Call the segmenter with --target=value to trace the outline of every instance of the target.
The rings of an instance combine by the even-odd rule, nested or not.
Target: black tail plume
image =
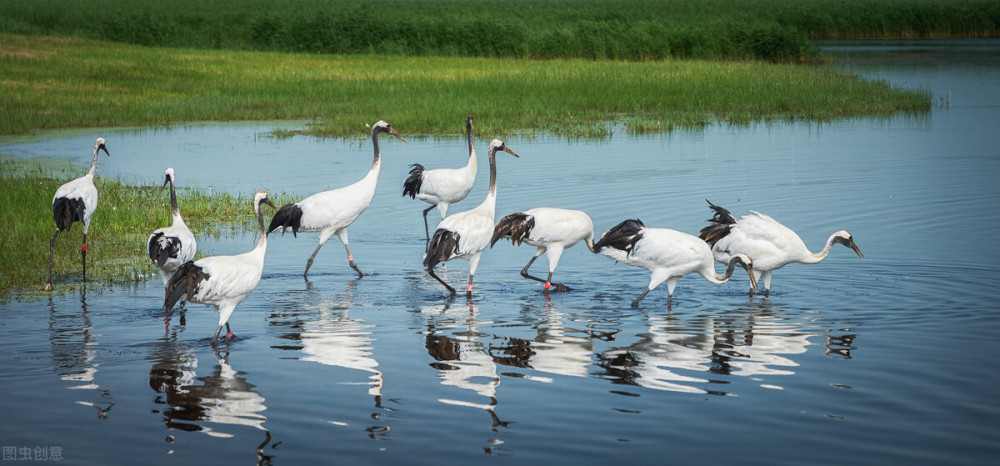
[[[713,218],[707,220],[711,224],[699,230],[699,237],[714,247],[716,242],[728,235],[733,225],[738,221],[727,209],[713,204],[706,199],[710,207],[714,212]]]
[[[422,185],[422,175],[425,169],[425,167],[419,164],[412,164],[411,167],[410,174],[403,183],[403,195],[404,197],[408,195],[412,198],[415,198],[419,191]]]
[[[303,213],[301,208],[295,204],[285,204],[274,214],[267,230],[267,234],[279,229],[284,233],[288,227],[292,229],[293,236],[297,237],[297,233],[301,224],[301,218]]]
[[[424,265],[427,270],[431,270],[436,265],[440,262],[445,261],[458,254],[458,245],[460,238],[459,233],[444,229],[437,229],[427,248],[426,254],[424,258]]]
[[[632,252],[636,244],[642,237],[641,230],[646,227],[640,219],[631,219],[624,221],[607,231],[594,246],[594,251],[599,251],[605,247],[610,247],[624,251],[628,254]]]
[[[522,212],[518,212],[505,216],[495,226],[490,245],[492,247],[497,241],[506,236],[510,238],[513,245],[519,245],[529,235],[535,224],[534,218]]]
[[[162,268],[166,261],[172,258],[177,258],[181,248],[181,243],[179,239],[175,237],[164,236],[163,232],[157,232],[149,239],[148,246],[148,254],[151,261],[155,263],[157,267]]]
[[[82,222],[84,217],[85,205],[81,198],[72,198],[61,197],[53,200],[53,216],[58,231],[69,231],[74,222]]]
[[[210,278],[209,274],[205,273],[203,269],[192,261],[188,261],[177,269],[168,282],[165,288],[165,297],[163,309],[169,311],[180,299],[190,300],[197,291],[201,283]]]

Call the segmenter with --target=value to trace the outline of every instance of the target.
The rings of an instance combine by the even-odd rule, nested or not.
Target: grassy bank
[[[7,158],[0,161],[0,204],[4,205],[4,218],[17,220],[6,223],[4,234],[5,247],[0,249],[0,297],[16,289],[27,291],[41,291],[46,281],[50,238],[55,231],[51,207],[52,196],[61,184],[86,173],[86,168],[72,167],[65,163],[42,162],[37,160],[15,160]],[[169,190],[160,186],[133,186],[116,179],[101,178],[98,172],[95,182],[100,192],[99,207],[91,219],[91,228],[88,235],[88,282],[126,284],[145,279],[158,273],[146,255],[145,244],[152,231],[171,222]],[[199,239],[256,230],[256,222],[251,209],[252,196],[248,194],[237,197],[222,193],[208,194],[200,189],[181,189],[178,193],[179,203],[186,222]],[[82,225],[78,223],[57,237],[54,258],[53,283],[56,290],[72,289],[81,283],[82,275],[80,248],[82,239]],[[285,200],[279,196],[272,196],[276,204]],[[200,250],[199,257],[212,252]]]
[[[814,59],[815,51],[807,39],[850,38],[996,37],[1000,32],[1000,2],[993,0],[662,0],[545,0],[387,0],[375,2],[364,0],[173,0],[151,1],[113,0],[6,0],[0,3],[0,32],[37,35],[70,36],[151,46],[339,54],[386,54],[416,56],[446,56],[652,60],[668,58],[802,60]]]
[[[629,132],[662,131],[678,126],[696,126],[718,121],[731,122],[833,118],[923,111],[930,108],[930,94],[836,72],[827,67],[774,64],[763,62],[671,61],[644,62],[413,57],[366,55],[338,56],[153,48],[86,40],[0,35],[0,134],[22,134],[41,129],[161,125],[185,121],[232,120],[315,119],[314,133],[355,137],[360,126],[384,118],[411,134],[437,134],[454,132],[455,115],[476,114],[478,130],[487,135],[546,132],[576,136],[601,136],[612,122],[622,123]]]

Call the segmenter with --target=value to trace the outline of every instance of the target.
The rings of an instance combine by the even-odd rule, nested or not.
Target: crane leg
[[[470,273],[467,289],[467,293],[466,294],[467,300],[471,301],[472,297],[472,293],[473,285],[474,274]]]
[[[83,241],[81,250],[83,266],[83,281],[86,282],[86,263],[87,241],[87,234],[85,231],[83,234]]]
[[[426,239],[425,250],[429,242],[429,228],[427,219],[427,215],[429,211],[436,207],[435,205],[431,205],[431,206],[424,210],[423,211],[423,218],[425,226],[425,233]]]
[[[632,308],[638,307],[638,306],[640,302],[646,295],[651,289],[648,288],[640,294],[631,304]]]
[[[304,277],[308,277],[308,272],[311,267],[316,256],[323,244],[322,241],[316,248],[312,254],[307,261],[304,273]]]
[[[60,231],[57,228],[56,232],[50,240],[50,258],[48,270],[48,279],[45,286],[44,291],[52,291],[52,271],[54,248],[55,240]]]
[[[537,281],[545,284],[545,291],[555,291],[557,292],[570,291],[571,289],[565,285],[551,282],[553,272],[550,271],[547,279],[543,279],[533,276],[528,273],[528,270],[533,263],[546,249],[539,248],[534,255],[520,272],[523,277]]]
[[[456,293],[455,289],[450,286],[435,274],[433,268],[428,268],[428,274],[439,282],[444,286],[445,286],[449,293],[449,298],[454,297]]]

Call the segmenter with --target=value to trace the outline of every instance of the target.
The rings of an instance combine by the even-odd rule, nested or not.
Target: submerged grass
[[[0,248],[0,297],[16,289],[28,293],[41,292],[47,277],[49,240],[55,231],[51,207],[52,196],[61,184],[81,175],[86,172],[68,164],[6,158],[0,160],[0,204],[4,205],[4,248]],[[169,225],[171,221],[168,189],[160,186],[133,186],[116,179],[103,178],[98,175],[94,180],[100,192],[99,207],[92,217],[88,236],[87,283],[104,284],[131,284],[158,274],[146,255],[145,245],[149,235],[157,228]],[[256,230],[256,220],[252,211],[252,193],[236,196],[224,193],[209,194],[202,189],[179,189],[178,199],[185,221],[198,238],[226,236]],[[82,238],[82,224],[76,223],[69,232],[60,233],[56,240],[53,270],[53,285],[56,290],[75,288],[82,282],[81,246]],[[279,205],[287,200],[284,195],[271,195],[272,201]],[[210,255],[212,251],[199,250],[198,256]]]
[[[42,129],[162,125],[188,121],[313,119],[310,133],[353,137],[364,124],[384,119],[410,134],[445,134],[454,132],[455,115],[475,114],[481,134],[528,134],[548,132],[575,137],[602,137],[614,123],[623,124],[627,131],[644,132],[702,125],[718,121],[739,123],[757,120],[829,119],[845,116],[885,115],[896,112],[918,112],[930,109],[930,92],[903,89],[881,81],[866,80],[825,67],[760,62],[676,61],[631,62],[572,59],[545,60],[367,55],[324,55],[153,48],[77,39],[0,35],[0,134],[23,134]]]

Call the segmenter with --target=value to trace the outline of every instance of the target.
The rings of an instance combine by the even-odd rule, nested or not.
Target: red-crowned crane
[[[176,270],[183,264],[194,259],[197,248],[195,237],[185,223],[179,211],[175,189],[175,172],[173,168],[166,168],[165,174],[164,188],[169,184],[172,216],[172,222],[170,226],[157,229],[149,237],[147,243],[147,252],[151,261],[158,269],[165,286]]]
[[[715,260],[724,263],[737,254],[744,254],[753,257],[755,270],[760,272],[760,278],[763,283],[765,297],[769,295],[772,272],[790,263],[796,262],[807,264],[818,263],[826,257],[834,244],[842,244],[852,249],[860,259],[864,257],[850,233],[841,229],[831,235],[820,252],[812,253],[795,232],[766,215],[753,211],[737,220],[729,211],[706,200],[715,213],[708,226],[701,229],[700,237],[711,245]],[[756,290],[750,290],[751,296]]]
[[[165,287],[165,296],[163,308],[168,314],[167,319],[175,304],[182,299],[215,307],[219,314],[218,327],[211,341],[214,347],[223,326],[227,329],[226,339],[234,338],[228,322],[237,305],[241,303],[256,287],[261,277],[267,246],[267,237],[260,205],[265,204],[275,208],[265,191],[258,191],[255,196],[253,205],[259,228],[259,238],[254,249],[246,253],[229,256],[211,256],[182,264],[171,277]]]
[[[442,220],[446,217],[449,205],[463,200],[469,193],[473,187],[477,170],[477,158],[472,139],[473,115],[468,115],[466,123],[466,128],[469,151],[468,162],[463,168],[453,169],[440,169],[426,170],[421,164],[412,164],[410,174],[403,183],[403,196],[408,196],[432,204],[423,211],[426,241],[428,245],[430,239],[427,218],[428,212],[437,206]]]
[[[711,250],[706,242],[695,236],[673,230],[661,228],[646,228],[641,221],[636,219],[623,221],[605,233],[595,246],[600,253],[616,261],[643,268],[651,272],[649,286],[630,305],[635,308],[646,295],[666,280],[668,289],[668,306],[671,305],[673,292],[677,282],[682,276],[692,273],[697,273],[711,283],[720,284],[729,280],[736,266],[743,267],[747,271],[753,290],[757,286],[753,269],[755,263],[747,255],[737,254],[732,257],[724,274],[720,275],[716,273]]]
[[[48,272],[48,278],[44,290],[52,291],[52,268],[55,240],[57,235],[62,231],[69,231],[74,222],[81,222],[83,226],[83,238],[81,252],[83,267],[83,278],[86,282],[86,264],[87,236],[91,217],[96,210],[98,202],[98,192],[93,180],[99,153],[101,149],[110,157],[104,138],[98,137],[94,145],[92,163],[87,174],[64,184],[59,187],[54,195],[52,204],[54,220],[56,224],[56,231],[50,241],[50,258]]]
[[[496,151],[504,151],[518,158],[518,155],[497,138],[491,142],[488,153],[490,169],[490,181],[488,194],[483,202],[474,209],[451,215],[440,222],[427,248],[423,263],[429,275],[444,285],[449,292],[449,297],[453,297],[456,293],[454,289],[438,277],[433,270],[438,263],[457,258],[468,260],[470,265],[470,271],[466,297],[471,300],[474,277],[482,252],[489,245],[494,226],[496,198]]]
[[[515,245],[522,243],[537,247],[536,252],[520,272],[523,277],[544,283],[544,291],[570,291],[570,288],[562,284],[552,282],[552,275],[564,250],[584,240],[590,252],[595,252],[592,220],[584,211],[542,207],[507,215],[495,226],[491,242],[491,248],[499,239],[508,238]],[[529,274],[528,269],[539,256],[545,252],[549,265],[548,279],[542,279]]]
[[[407,142],[389,123],[381,120],[372,126],[371,133],[374,155],[372,165],[366,176],[358,182],[342,188],[316,193],[294,204],[285,204],[274,215],[267,230],[268,234],[277,231],[285,232],[291,231],[295,237],[299,231],[320,231],[319,243],[307,262],[303,276],[307,277],[310,268],[317,254],[326,241],[335,235],[343,242],[347,255],[349,266],[357,273],[359,278],[365,276],[355,263],[349,247],[347,228],[367,209],[374,195],[381,166],[381,157],[378,137],[380,133],[387,133]]]

